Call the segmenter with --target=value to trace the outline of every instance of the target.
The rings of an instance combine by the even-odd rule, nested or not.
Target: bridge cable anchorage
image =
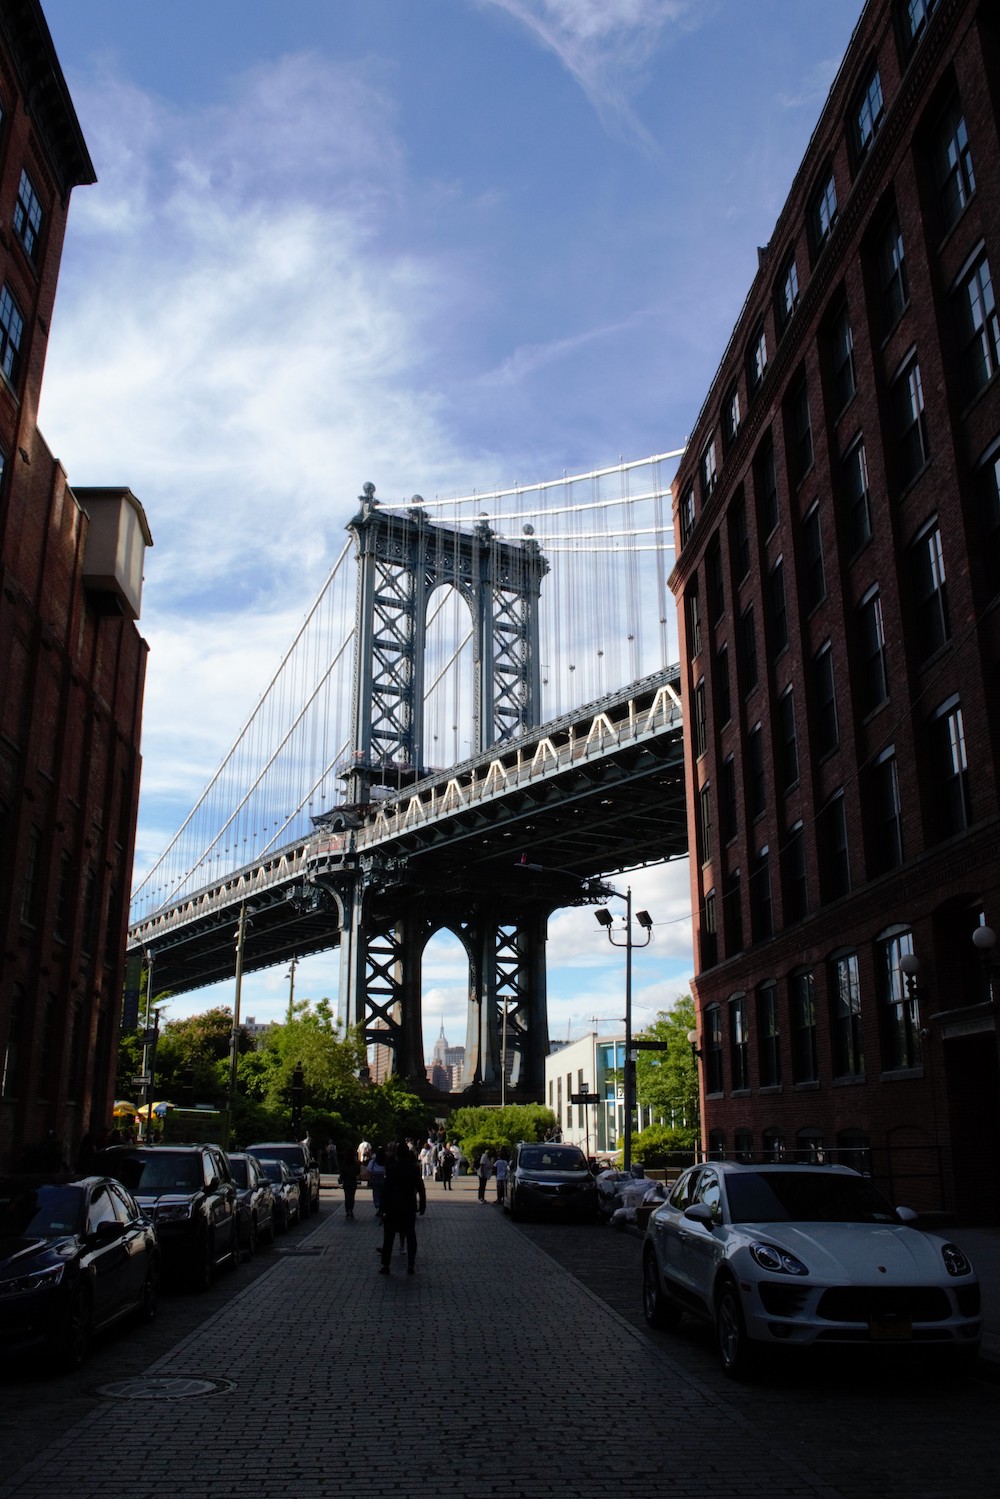
[[[378,800],[402,793],[428,772],[464,762],[484,743],[515,743],[531,724],[558,718],[670,666],[678,654],[667,580],[674,557],[670,484],[677,451],[535,483],[492,488],[452,499],[380,501],[367,486],[349,536],[296,635],[227,752],[164,851],[141,876],[133,894],[132,922],[201,890],[219,885],[311,834],[315,819],[349,804],[354,793]],[[375,609],[358,653],[357,594],[363,578]],[[369,712],[363,744],[358,738],[359,715]]]

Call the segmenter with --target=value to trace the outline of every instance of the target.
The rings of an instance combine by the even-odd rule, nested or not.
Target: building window
[[[784,1160],[786,1145],[784,1131],[779,1127],[773,1126],[765,1129],[762,1133],[762,1156],[765,1162]]]
[[[890,394],[893,434],[896,440],[896,459],[899,482],[903,488],[914,479],[928,461],[930,454],[920,370],[916,357],[910,356],[892,381]]]
[[[763,816],[766,808],[765,764],[762,729],[758,722],[747,735],[746,746],[746,789],[748,812],[751,821]]]
[[[756,393],[762,382],[767,364],[767,353],[766,334],[764,325],[760,324],[753,335],[748,346],[747,361],[747,372],[748,386],[751,393]]]
[[[797,822],[789,831],[781,853],[783,906],[784,925],[789,925],[803,919],[808,913],[808,895],[804,830],[802,822]]]
[[[807,382],[803,378],[790,394],[786,406],[786,427],[789,445],[789,465],[793,482],[799,485],[812,466],[814,456]]]
[[[799,776],[799,762],[793,690],[790,685],[778,698],[777,711],[779,742],[779,770],[782,788],[786,791],[797,783]]]
[[[803,518],[801,528],[802,561],[800,584],[800,594],[802,605],[806,613],[811,614],[826,597],[825,573],[819,505],[812,505]]]
[[[11,385],[16,385],[20,366],[20,354],[24,325],[23,316],[7,285],[0,287],[0,369]]]
[[[796,1140],[795,1159],[804,1164],[823,1165],[826,1159],[822,1133],[817,1127],[805,1127],[796,1131]]]
[[[687,543],[693,530],[695,522],[695,502],[693,485],[688,485],[681,497],[678,508],[678,519],[682,546]]]
[[[868,543],[872,536],[870,495],[866,448],[862,438],[854,442],[842,460],[841,473],[849,527],[851,549],[855,553]]]
[[[906,38],[911,45],[915,45],[923,36],[930,18],[937,7],[938,0],[904,0],[903,11]]]
[[[747,1001],[745,995],[738,995],[729,1000],[729,1028],[731,1087],[733,1091],[747,1090],[750,1084],[749,1063],[749,1034]]]
[[[876,68],[870,76],[855,107],[853,122],[854,146],[855,158],[859,163],[866,154],[883,119],[885,106],[879,70]]]
[[[873,712],[888,699],[888,690],[884,628],[880,596],[876,586],[865,597],[857,609],[857,634],[859,649],[857,688],[859,708],[863,715]]]
[[[976,475],[976,484],[980,548],[979,565],[983,568],[985,576],[984,596],[988,602],[1000,591],[1000,443],[993,446],[979,462]]]
[[[969,790],[968,763],[962,711],[958,697],[954,695],[938,708],[930,723],[931,764],[934,807],[936,811],[939,837],[947,837],[964,831],[971,825],[972,817]]]
[[[950,637],[950,628],[942,537],[936,516],[920,533],[909,549],[917,628],[916,632],[921,660],[926,660],[942,647]]]
[[[701,965],[703,969],[714,965],[718,959],[718,945],[716,899],[714,889],[705,894],[700,929],[700,943]]]
[[[962,350],[966,398],[971,399],[989,383],[1000,367],[1000,321],[997,314],[989,264],[985,255],[981,255],[962,278],[956,296],[956,303]]]
[[[871,775],[872,800],[869,828],[872,841],[871,852],[872,874],[877,875],[899,866],[903,860],[902,818],[897,765],[894,749],[890,747],[879,756],[872,768]]]
[[[920,1062],[919,1024],[916,993],[908,991],[901,965],[902,957],[913,953],[912,936],[908,929],[896,928],[883,936],[876,944],[876,968],[881,1004],[883,1039],[883,1069],[888,1070],[906,1069],[918,1066]]]
[[[829,965],[829,977],[831,1004],[833,1070],[836,1077],[858,1077],[864,1074],[864,1060],[861,1018],[861,997],[857,953],[849,952],[832,958]]]
[[[30,926],[34,925],[38,898],[41,834],[38,826],[32,825],[28,831],[21,899],[20,917],[23,923]]]
[[[729,722],[731,715],[731,704],[728,645],[722,644],[716,655],[713,679],[715,711],[717,723],[720,727]]]
[[[735,568],[737,578],[741,581],[750,574],[750,550],[747,512],[745,498],[741,490],[731,510],[730,519],[732,560]]]
[[[755,858],[750,877],[750,897],[753,934],[755,942],[769,939],[774,933],[769,847],[765,844],[758,852]]]
[[[812,690],[814,715],[813,740],[817,757],[821,757],[835,749],[839,743],[839,734],[831,643],[826,642],[815,655],[813,663]]]
[[[769,537],[777,527],[779,518],[776,467],[773,440],[770,433],[757,452],[754,465],[755,494],[758,520],[758,533],[763,539]]]
[[[842,791],[837,791],[820,811],[817,823],[817,831],[820,854],[820,877],[822,894],[825,900],[832,901],[849,892],[851,886],[847,820],[845,799]]]
[[[711,796],[710,786],[706,785],[700,789],[698,805],[699,813],[698,827],[699,849],[700,861],[703,865],[709,863],[712,857],[712,829]]]
[[[741,409],[739,387],[736,383],[730,388],[723,406],[723,427],[724,435],[727,446],[734,442],[738,434],[741,423]]]
[[[793,1083],[803,1083],[819,1081],[817,1018],[814,975],[810,970],[803,970],[791,975],[789,982],[789,1001],[792,1053]]]
[[[715,442],[714,437],[708,444],[702,456],[701,465],[702,500],[706,501],[715,488],[717,477],[717,468]]]
[[[695,687],[695,744],[696,756],[700,758],[706,753],[708,740],[706,691],[706,682],[702,678]]]
[[[708,606],[711,620],[717,623],[725,614],[725,593],[721,546],[718,534],[716,534],[706,550],[705,559],[705,566]]]
[[[734,757],[730,754],[723,763],[723,782],[721,812],[723,840],[727,843],[736,836],[738,829],[738,807],[736,771]]]
[[[685,594],[687,636],[687,647],[689,658],[695,658],[700,652],[702,644],[699,599],[697,579],[693,579]]]
[[[13,227],[30,260],[37,265],[39,256],[43,213],[42,206],[31,179],[26,170],[22,169],[13,217]]]
[[[741,688],[745,697],[758,686],[758,666],[753,605],[751,603],[743,613],[740,623],[740,654]]]
[[[723,1092],[723,1027],[721,1007],[716,1004],[705,1009],[703,1013],[703,1059],[705,1070],[705,1086],[707,1094],[717,1094]]]
[[[856,392],[856,373],[854,357],[853,334],[846,301],[830,323],[827,338],[829,357],[831,408],[836,413],[842,412]]]
[[[775,286],[775,301],[776,319],[779,332],[784,332],[799,302],[799,282],[794,249],[785,261]]]
[[[757,1020],[759,1063],[759,1082],[761,1087],[775,1087],[781,1085],[780,1034],[777,984],[772,980],[759,985],[757,992]]]
[[[727,958],[742,950],[743,942],[742,883],[740,870],[736,869],[729,874],[723,896],[723,912],[725,929]]]
[[[59,859],[53,922],[53,934],[56,940],[65,941],[70,933],[72,917],[73,887],[72,873],[73,867],[72,857],[68,851],[62,850]]]
[[[954,98],[945,111],[938,133],[935,154],[935,170],[943,231],[947,232],[956,223],[974,192],[976,185],[966,125],[958,100]]]
[[[837,221],[838,209],[835,177],[831,171],[823,181],[813,197],[810,207],[810,221],[813,251],[817,255],[828,240]]]
[[[58,1001],[56,996],[50,993],[47,997],[44,1006],[38,1055],[37,1085],[39,1097],[50,1099],[56,1096],[58,1089]]]
[[[0,1097],[9,1098],[17,1095],[18,1090],[22,1045],[22,1036],[25,1017],[25,991],[20,983],[15,982],[12,987],[8,1020],[7,1033],[0,1070]]]
[[[908,304],[909,298],[908,280],[903,240],[897,212],[894,208],[883,226],[878,246],[878,264],[883,316],[883,330],[886,334],[897,324]]]
[[[769,619],[771,631],[771,656],[779,655],[788,645],[788,628],[783,559],[779,557],[774,564],[768,576],[768,593]]]

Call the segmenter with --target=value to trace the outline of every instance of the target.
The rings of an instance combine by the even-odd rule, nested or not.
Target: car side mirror
[[[917,1219],[919,1215],[915,1210],[905,1206],[896,1206],[896,1212],[898,1217],[903,1224],[913,1224]]]
[[[708,1229],[713,1229],[716,1221],[711,1208],[703,1202],[698,1202],[687,1207],[684,1211],[684,1217],[703,1226]]]
[[[122,1225],[115,1221],[103,1220],[97,1224],[90,1237],[96,1244],[101,1245],[109,1243],[122,1236]]]

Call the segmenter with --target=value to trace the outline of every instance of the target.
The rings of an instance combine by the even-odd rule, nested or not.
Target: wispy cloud
[[[634,110],[632,100],[643,81],[646,69],[667,25],[690,25],[697,12],[692,0],[479,0],[480,4],[498,6],[529,29],[538,41],[553,51],[567,71],[575,78],[608,129],[631,133],[649,149],[656,145]]]

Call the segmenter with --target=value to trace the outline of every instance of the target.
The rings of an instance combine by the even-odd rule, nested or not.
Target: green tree
[[[451,1114],[448,1127],[452,1138],[457,1138],[470,1162],[475,1160],[485,1147],[496,1151],[502,1147],[511,1148],[519,1142],[540,1140],[557,1128],[557,1121],[553,1111],[541,1105],[510,1105],[499,1109],[488,1107],[466,1107],[457,1109]]]
[[[669,1011],[661,1011],[638,1039],[665,1042],[665,1049],[653,1051],[640,1050],[637,1055],[636,1068],[637,1099],[641,1106],[654,1109],[671,1129],[692,1132],[692,1140],[698,1128],[699,1084],[696,1062],[686,1035],[695,1027],[694,1001],[690,995],[678,996]]]

